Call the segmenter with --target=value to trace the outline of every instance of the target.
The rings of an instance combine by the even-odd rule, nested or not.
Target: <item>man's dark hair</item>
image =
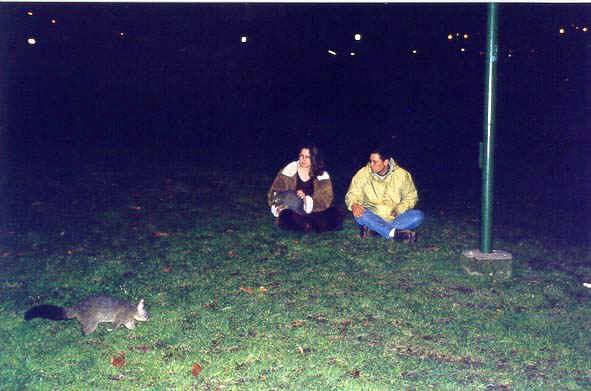
[[[311,164],[310,173],[310,177],[315,177],[322,174],[325,170],[325,165],[322,152],[320,150],[316,145],[312,144],[305,144],[299,149],[308,149],[310,153]]]
[[[382,145],[378,145],[371,149],[370,154],[377,154],[380,156],[381,160],[385,160],[391,158],[391,153],[387,147]]]

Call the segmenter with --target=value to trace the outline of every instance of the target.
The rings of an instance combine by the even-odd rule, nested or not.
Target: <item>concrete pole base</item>
[[[465,272],[471,276],[497,280],[506,280],[512,277],[512,260],[513,258],[511,254],[502,250],[494,250],[490,253],[483,253],[478,250],[464,250],[460,258],[460,263]]]

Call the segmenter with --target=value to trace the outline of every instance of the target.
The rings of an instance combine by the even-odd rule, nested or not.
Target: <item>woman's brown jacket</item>
[[[314,178],[313,181],[314,192],[312,196],[313,202],[313,207],[312,212],[320,212],[325,210],[330,207],[333,200],[333,192],[332,183],[329,175],[325,170],[322,174]],[[290,163],[278,172],[267,194],[267,199],[269,207],[271,207],[273,198],[273,192],[279,192],[289,190],[296,190],[298,166],[298,160]]]

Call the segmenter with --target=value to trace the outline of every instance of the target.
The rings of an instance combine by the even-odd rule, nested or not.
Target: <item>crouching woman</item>
[[[344,214],[342,210],[333,206],[333,188],[329,174],[325,171],[324,162],[317,146],[307,145],[300,149],[298,160],[290,162],[278,172],[267,194],[267,201],[279,227],[286,230],[308,232],[321,232],[342,229]],[[289,207],[277,201],[277,194],[286,191],[294,191],[301,204],[295,208],[293,204]]]

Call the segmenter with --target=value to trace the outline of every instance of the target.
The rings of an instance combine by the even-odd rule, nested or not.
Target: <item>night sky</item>
[[[441,171],[478,179],[477,144],[482,139],[485,45],[487,5],[483,3],[432,4],[328,4],[294,3],[282,4],[98,3],[76,4],[46,3],[1,3],[0,7],[1,115],[2,157],[15,165],[72,166],[80,159],[101,159],[100,150],[124,145],[131,151],[150,151],[154,159],[184,158],[201,165],[229,155],[237,163],[250,162],[272,173],[293,155],[299,142],[311,137],[325,149],[329,166],[342,165],[350,169],[365,163],[368,147],[380,141],[391,146],[395,157],[418,176],[431,174],[430,186],[445,185],[445,180],[431,173]],[[591,30],[591,4],[506,4],[499,5],[499,53],[497,89],[497,159],[500,175],[507,171],[531,172],[532,167],[572,173],[564,181],[586,191],[583,178],[590,172],[588,160],[583,158],[590,145]]]

